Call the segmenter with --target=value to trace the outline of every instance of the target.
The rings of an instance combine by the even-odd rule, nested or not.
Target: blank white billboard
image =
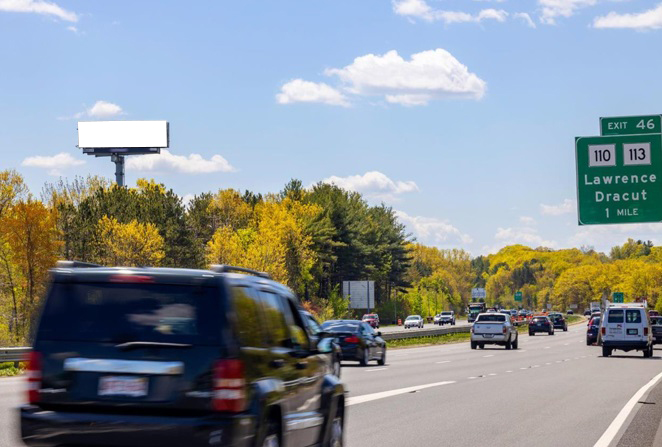
[[[374,281],[343,281],[343,297],[347,299],[348,295],[350,299],[350,308],[355,309],[374,309],[375,287]]]
[[[78,122],[78,148],[165,148],[169,147],[168,121],[93,121],[91,122]]]

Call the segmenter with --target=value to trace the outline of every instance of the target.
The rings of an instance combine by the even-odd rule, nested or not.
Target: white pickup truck
[[[496,313],[480,313],[471,328],[471,349],[475,349],[479,346],[482,350],[486,344],[494,344],[503,346],[507,349],[518,349],[518,334],[516,326],[512,323],[512,318],[510,314]]]

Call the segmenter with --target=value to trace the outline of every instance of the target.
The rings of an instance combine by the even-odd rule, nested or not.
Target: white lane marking
[[[562,361],[560,360],[558,360],[554,363],[562,363]]]
[[[523,352],[526,352],[526,350],[522,350],[520,349],[515,352],[521,352],[519,353]]]
[[[494,354],[489,354],[491,355],[484,355],[483,358],[495,357],[494,356]]]
[[[498,374],[494,373],[490,373],[487,375],[491,376],[495,376]]]
[[[564,346],[569,346],[569,343],[565,343]]]
[[[546,366],[547,364],[547,366],[552,364],[548,362],[549,363],[545,363]]]
[[[594,447],[605,447],[609,446],[634,408],[644,394],[658,382],[662,377],[662,373],[660,373],[640,389],[637,392],[627,403],[622,409],[598,441],[594,445]]]
[[[526,367],[521,367],[520,370],[525,370],[529,368]]]
[[[550,349],[550,347],[548,346],[546,347],[542,348],[544,349]]]
[[[513,371],[512,370],[508,370],[508,371],[505,372],[507,373],[512,373]]]
[[[472,377],[468,377],[469,380],[477,379],[479,377],[470,376]]]
[[[345,405],[349,406],[368,402],[385,398],[418,391],[429,388],[457,383],[454,381],[444,381],[442,382],[437,382],[421,385],[391,390],[369,394],[359,396],[349,397]]]
[[[539,365],[534,365],[533,368],[537,368],[541,366]]]
[[[448,360],[447,360],[446,361],[442,361],[434,362],[437,364],[443,364],[452,362]]]
[[[381,371],[388,369],[389,368],[377,368],[373,369],[369,369],[364,371],[364,372],[368,372]]]

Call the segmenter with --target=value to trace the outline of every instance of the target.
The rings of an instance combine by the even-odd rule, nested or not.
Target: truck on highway
[[[486,304],[483,302],[474,302],[469,304],[468,309],[468,321],[469,323],[473,323],[478,315],[486,311]]]
[[[499,313],[482,313],[478,315],[471,329],[471,349],[476,349],[477,346],[483,349],[486,344],[494,344],[504,346],[508,350],[518,348],[518,332],[509,314]]]

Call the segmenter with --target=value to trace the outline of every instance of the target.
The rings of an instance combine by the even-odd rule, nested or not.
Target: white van
[[[602,319],[601,326],[602,353],[604,357],[610,356],[615,348],[616,349],[627,351],[635,350],[642,351],[645,358],[652,357],[653,351],[653,337],[649,318],[647,310],[644,304],[640,303],[612,304],[608,304]]]

